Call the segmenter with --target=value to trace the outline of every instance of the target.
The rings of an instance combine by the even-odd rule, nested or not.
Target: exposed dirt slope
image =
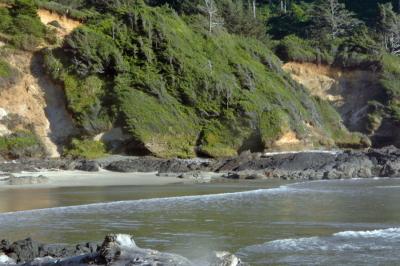
[[[56,21],[58,23],[59,27],[54,27],[56,28],[59,35],[59,36],[64,37],[69,34],[76,28],[80,26],[82,24],[78,20],[74,20],[67,17],[51,11],[44,9],[38,9],[38,14],[41,20],[44,25],[50,25],[48,24]]]
[[[42,71],[39,57],[27,52],[15,52],[7,56],[7,61],[14,67],[20,71],[21,77],[18,82],[0,91],[0,107],[6,110],[10,114],[16,114],[21,117],[28,123],[32,124],[34,131],[38,135],[45,146],[47,152],[50,157],[59,157],[60,153],[58,145],[63,143],[66,138],[74,131],[72,120],[65,108],[65,97],[62,88],[52,83]]]
[[[66,109],[66,103],[64,91],[61,87],[53,83],[47,76],[43,69],[42,60],[40,53],[22,52],[13,51],[12,53],[3,52],[3,57],[15,68],[20,72],[20,77],[17,82],[6,87],[0,90],[0,108],[4,109],[8,114],[16,114],[24,120],[24,124],[28,123],[31,124],[35,132],[40,138],[44,145],[49,156],[52,157],[60,157],[61,146],[65,141],[75,130],[73,122],[71,117]],[[51,22],[56,21],[61,26],[57,28],[58,35],[62,38],[69,34],[72,30],[81,25],[79,21],[76,21],[40,8],[38,14],[42,22],[46,25]]]
[[[366,132],[366,122],[367,116],[368,102],[378,97],[380,92],[377,75],[371,71],[351,70],[343,70],[326,66],[321,66],[309,63],[304,63],[290,62],[283,66],[284,70],[290,73],[293,78],[308,89],[311,94],[330,101],[334,105],[341,115],[345,124],[349,130],[353,131]]]

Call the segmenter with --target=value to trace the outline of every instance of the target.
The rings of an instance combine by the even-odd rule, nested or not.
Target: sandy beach
[[[16,177],[33,177],[44,176],[47,181],[36,184],[26,184],[10,185],[7,176],[0,178],[0,190],[28,188],[36,188],[40,189],[45,188],[68,187],[102,186],[137,186],[160,185],[165,185],[179,183],[186,183],[191,181],[179,179],[175,176],[157,176],[156,173],[122,173],[103,170],[97,172],[73,171],[51,171],[29,172],[24,172],[12,175]]]

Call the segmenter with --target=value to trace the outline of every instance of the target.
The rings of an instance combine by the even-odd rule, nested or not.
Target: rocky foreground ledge
[[[65,159],[51,160],[47,159],[43,160],[28,159],[9,162],[0,162],[0,171],[6,174],[24,171],[37,171],[44,169],[78,170],[95,172],[101,169],[117,172],[157,172],[160,176],[173,174],[182,179],[192,179],[200,181],[208,181],[220,178],[237,179],[269,179],[273,178],[290,179],[305,179],[309,180],[355,178],[384,177],[400,177],[400,149],[391,146],[385,148],[362,151],[344,151],[330,152],[316,151],[289,153],[266,154],[246,152],[237,157],[222,159],[192,159],[188,160],[178,159],[163,159],[151,157],[139,157],[113,156],[97,160],[71,160]],[[18,179],[11,181],[18,183]]]
[[[202,262],[195,263],[190,261],[186,258],[176,254],[168,253],[163,253],[155,250],[139,248],[135,243],[132,236],[119,234],[106,235],[104,242],[100,245],[93,243],[85,243],[74,246],[60,245],[47,245],[41,244],[31,239],[27,239],[10,243],[4,239],[0,243],[0,265],[42,266],[47,266],[54,265],[58,266],[77,265],[113,265],[117,266],[121,265],[164,266],[192,266],[196,265],[225,266],[239,266],[246,265],[236,256],[227,252],[216,252],[204,258]]]

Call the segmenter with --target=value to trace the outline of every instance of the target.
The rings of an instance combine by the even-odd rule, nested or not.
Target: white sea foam
[[[365,231],[346,231],[337,233],[332,236],[338,237],[351,238],[384,238],[388,239],[395,238],[400,238],[400,228],[387,228],[389,229],[384,229]]]
[[[330,239],[322,237],[310,237],[308,238],[286,239],[276,240],[257,245],[253,245],[245,248],[242,250],[246,253],[250,252],[251,253],[279,252],[322,252],[335,251],[339,252],[344,251],[356,251],[361,249],[360,247],[351,243],[339,243],[331,242]]]
[[[336,155],[342,153],[342,151],[338,150],[304,150],[300,151],[283,151],[271,152],[267,152],[262,155],[267,156],[272,156],[290,154],[308,153],[327,154]]]
[[[0,254],[0,264],[5,265],[10,265],[15,264],[15,261],[11,258],[3,254]]]
[[[400,228],[389,228],[387,229],[383,229],[367,231],[347,231],[339,232],[327,237],[316,237],[318,236],[303,238],[298,238],[280,239],[256,245],[249,246],[243,249],[242,252],[247,253],[284,252],[302,252],[306,251],[311,252],[319,252],[336,251],[336,252],[365,250],[373,251],[391,249],[395,243],[400,242]]]
[[[396,189],[400,188],[400,186],[395,186],[397,185],[393,186],[376,186],[376,188],[385,189]]]
[[[131,236],[130,235],[122,234],[118,234],[116,240],[116,241],[120,247],[125,248],[135,248],[137,247],[135,242]]]

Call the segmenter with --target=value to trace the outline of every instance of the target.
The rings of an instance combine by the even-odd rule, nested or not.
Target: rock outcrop
[[[155,250],[138,248],[131,235],[111,234],[106,236],[102,244],[91,243],[79,244],[74,247],[63,245],[47,245],[41,244],[29,238],[21,241],[17,241],[11,244],[5,240],[0,241],[0,265],[46,266],[89,265],[112,265],[116,266],[129,265],[156,266],[190,266],[194,265],[191,261],[177,254],[159,252]],[[211,259],[206,258],[203,265],[222,266],[237,266],[244,265],[238,257],[228,252],[215,252]]]
[[[116,172],[157,172],[160,177],[173,175],[180,179],[192,180],[197,183],[210,182],[221,178],[246,180],[280,178],[285,179],[303,179],[307,180],[357,178],[382,177],[400,177],[400,149],[390,146],[379,149],[371,149],[364,151],[355,151],[351,150],[332,152],[316,151],[268,154],[254,153],[244,153],[240,156],[217,160],[213,159],[195,159],[191,160],[177,159],[163,159],[152,157],[129,157],[119,156],[96,160],[70,160],[66,159],[50,160],[42,160],[28,159],[9,162],[0,162],[0,171],[6,173],[17,173],[23,171],[35,172],[44,169],[78,170],[91,172],[103,169]],[[15,180],[15,182],[22,181],[36,182],[35,180],[25,179]]]

